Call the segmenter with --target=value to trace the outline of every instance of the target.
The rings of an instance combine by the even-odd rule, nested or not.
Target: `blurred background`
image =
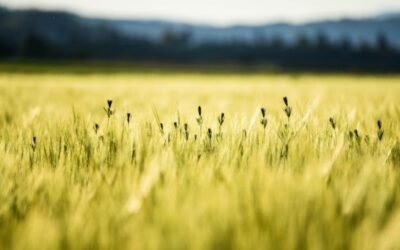
[[[400,71],[400,0],[339,0],[333,1],[313,0],[291,1],[249,0],[245,1],[219,0],[207,1],[179,0],[159,0],[137,1],[118,0],[97,2],[77,0],[0,0],[0,61],[4,63],[42,62],[61,63],[103,62],[116,65],[139,65],[213,68],[238,67],[293,71],[335,71],[387,72],[396,73]]]

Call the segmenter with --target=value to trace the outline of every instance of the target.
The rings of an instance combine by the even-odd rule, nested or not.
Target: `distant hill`
[[[318,39],[319,35],[324,35],[332,42],[340,42],[345,38],[355,46],[365,43],[374,45],[379,34],[383,34],[391,45],[400,48],[400,14],[393,13],[365,19],[350,19],[323,21],[296,25],[285,23],[281,23],[252,26],[215,27],[204,25],[195,25],[184,23],[163,21],[123,20],[112,20],[82,17],[64,12],[29,10],[9,10],[2,8],[0,12],[0,26],[1,38],[10,37],[14,42],[18,42],[28,31],[34,30],[46,36],[54,42],[62,43],[67,40],[83,36],[87,39],[92,40],[102,39],[106,35],[112,34],[133,37],[146,38],[156,42],[162,40],[168,32],[186,34],[190,43],[195,44],[201,44],[207,42],[217,42],[238,41],[253,42],[272,39],[278,37],[288,43],[293,43],[300,35],[304,35],[311,39]]]
[[[182,23],[178,23],[159,21],[120,21],[98,20],[98,22],[121,32],[127,35],[135,36],[139,35],[151,38],[155,40],[160,40],[165,31],[190,33],[191,37],[191,42],[195,43],[214,42],[223,42],[235,40],[241,40],[249,42],[254,42],[261,39],[271,39],[278,36],[287,42],[293,43],[299,35],[306,35],[311,39],[315,39],[322,34],[326,36],[331,42],[340,42],[344,38],[348,39],[356,46],[362,43],[367,43],[374,45],[378,34],[383,34],[393,46],[400,47],[400,14],[386,17],[380,17],[364,19],[349,19],[326,21],[316,22],[298,25],[283,23],[270,24],[255,26],[235,26],[222,28],[202,25],[193,25]]]
[[[315,22],[298,25],[279,23],[254,26],[242,26],[220,27],[154,20],[113,20],[83,17],[62,11],[16,10],[0,8],[0,58],[21,58],[75,60],[110,60],[143,62],[197,64],[259,64],[290,69],[325,70],[351,70],[400,72],[400,16],[393,13],[365,19],[349,19]]]

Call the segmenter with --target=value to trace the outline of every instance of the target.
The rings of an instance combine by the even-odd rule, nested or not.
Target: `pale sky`
[[[0,0],[0,5],[19,8],[24,7],[31,7],[43,9],[47,9],[68,10],[82,15],[111,18],[133,18],[174,20],[217,25],[248,24],[257,24],[280,21],[301,22],[330,18],[349,17],[362,17],[390,11],[400,10],[400,0]]]

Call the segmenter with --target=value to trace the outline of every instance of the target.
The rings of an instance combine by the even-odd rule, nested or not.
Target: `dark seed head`
[[[262,118],[261,120],[261,124],[263,127],[265,129],[268,123],[268,120],[266,118]]]
[[[33,136],[31,146],[33,151],[37,150],[36,149],[36,144],[37,140],[35,136]]]
[[[355,134],[356,138],[359,138],[359,134],[357,129],[354,130],[354,136]]]
[[[288,105],[288,99],[286,96],[284,97],[283,98],[284,103],[287,107]]]
[[[383,130],[379,130],[378,133],[378,138],[380,142],[383,138],[384,132]]]
[[[198,106],[198,115],[199,115],[196,119],[196,120],[200,127],[201,126],[202,126],[203,121],[202,114],[202,110],[201,106]]]
[[[330,116],[329,121],[333,129],[337,128],[336,127],[335,121],[334,120],[332,116],[331,118]]]
[[[184,124],[185,139],[188,140],[189,138],[189,128],[187,123]]]
[[[261,108],[261,113],[262,117],[260,122],[264,129],[266,128],[268,121],[266,117],[266,112],[265,108]]]
[[[261,108],[261,114],[263,118],[265,117],[266,113],[266,112],[265,108]]]
[[[107,100],[108,108],[111,108],[112,104],[113,101],[111,100]]]
[[[221,126],[224,122],[224,120],[225,116],[224,113],[220,113],[222,114],[218,117],[218,122]]]
[[[292,108],[290,106],[286,106],[284,110],[285,113],[288,118],[290,118],[292,112]]]
[[[131,113],[127,113],[127,122],[130,123],[131,117]]]
[[[384,131],[382,128],[382,125],[381,120],[379,120],[377,121],[378,131],[378,140],[381,141],[383,139]]]
[[[208,136],[210,140],[212,136],[212,132],[211,128],[208,128]]]
[[[178,126],[177,122],[175,122],[173,123],[175,130],[176,128],[177,130]]]
[[[95,123],[93,128],[94,128],[95,133],[97,134],[98,131],[100,126],[98,125],[100,124]]]
[[[164,128],[163,123],[158,124],[160,125],[160,128],[162,132]]]
[[[382,125],[381,120],[379,120],[378,119],[377,124],[379,131],[382,127]]]

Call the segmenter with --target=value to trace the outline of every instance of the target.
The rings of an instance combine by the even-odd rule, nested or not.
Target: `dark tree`
[[[311,45],[310,41],[307,35],[303,33],[301,33],[297,36],[296,40],[295,45],[296,48],[301,49],[308,49]]]
[[[271,43],[271,47],[276,48],[281,48],[285,47],[285,43],[281,36],[279,35],[275,35],[271,40],[270,45]]]
[[[376,46],[379,51],[385,51],[390,50],[390,45],[386,36],[383,32],[381,32],[377,35],[376,42]]]
[[[52,55],[53,47],[52,43],[45,38],[36,33],[32,32],[30,32],[26,36],[22,45],[21,51],[21,55],[24,57],[31,58],[44,58],[49,57]]]
[[[319,49],[326,49],[330,47],[330,42],[328,38],[325,33],[321,32],[319,32],[316,39],[316,47]]]

